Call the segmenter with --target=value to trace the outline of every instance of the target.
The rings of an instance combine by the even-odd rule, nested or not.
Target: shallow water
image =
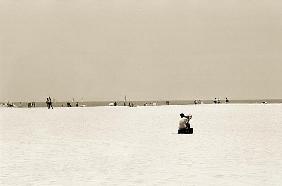
[[[0,108],[0,148],[1,152],[0,161],[0,185],[156,185],[282,185],[282,179],[282,130],[280,126],[282,122],[282,104],[224,104],[220,105],[202,105],[139,107],[130,108],[126,107],[56,108],[52,111],[45,108]],[[191,124],[194,129],[194,135],[177,135],[177,129],[180,112],[193,114]]]

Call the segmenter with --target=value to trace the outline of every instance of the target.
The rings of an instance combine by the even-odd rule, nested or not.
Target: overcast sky
[[[48,95],[59,100],[70,100],[74,98],[78,100],[122,100],[126,94],[131,100],[202,99],[212,99],[216,97],[236,99],[282,98],[282,1],[274,0],[134,0],[0,0],[0,101],[26,101],[30,100],[43,101]]]

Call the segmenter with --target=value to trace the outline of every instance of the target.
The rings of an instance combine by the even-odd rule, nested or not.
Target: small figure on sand
[[[47,96],[46,104],[48,109],[50,109],[49,98]]]
[[[193,132],[193,128],[191,128],[190,123],[189,123],[192,118],[192,115],[190,114],[187,116],[186,116],[182,113],[180,114],[181,120],[180,118],[179,125],[178,134],[192,134]]]
[[[48,97],[46,102],[48,109],[52,108],[53,109],[52,101],[50,97]]]
[[[194,100],[194,104],[197,105],[198,104],[202,104],[202,101],[200,100]]]
[[[215,98],[213,102],[216,104],[220,104],[221,102],[220,98]]]

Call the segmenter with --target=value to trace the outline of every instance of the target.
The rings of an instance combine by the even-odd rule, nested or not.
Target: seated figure
[[[192,134],[193,132],[193,128],[190,127],[190,123],[189,122],[192,117],[192,115],[190,114],[187,116],[186,116],[182,113],[180,114],[181,120],[180,118],[179,125],[178,134]]]

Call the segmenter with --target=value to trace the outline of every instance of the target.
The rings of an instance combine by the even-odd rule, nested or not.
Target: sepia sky
[[[237,99],[282,98],[282,1],[272,0],[122,0],[0,0],[0,101],[44,101],[47,96],[53,97],[57,100],[112,100],[122,100],[126,94],[130,100],[202,99],[214,99],[215,97]]]

